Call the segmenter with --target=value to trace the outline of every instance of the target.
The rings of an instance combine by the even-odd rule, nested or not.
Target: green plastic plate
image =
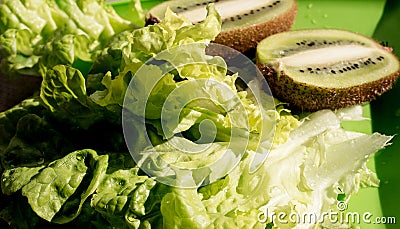
[[[395,0],[298,0],[298,12],[292,29],[315,28],[336,28],[354,31],[376,39],[386,45],[391,46],[396,54],[400,57],[400,1]],[[352,196],[349,205],[348,212],[353,212],[360,215],[360,227],[368,229],[400,228],[400,222],[394,224],[393,220],[400,220],[400,137],[395,136],[390,146],[380,152],[368,162],[368,167],[377,172],[382,184],[379,188],[364,188],[356,195]],[[344,128],[366,133],[377,132],[390,135],[400,134],[400,85],[396,85],[394,89],[386,93],[376,101],[363,106],[364,116],[371,119],[364,121],[350,122],[344,123]],[[129,6],[129,0],[111,1],[113,6],[120,15],[128,17],[127,11]],[[146,10],[163,1],[142,1],[142,7]],[[376,223],[377,218],[392,222]],[[363,216],[367,217],[370,222],[363,220]]]

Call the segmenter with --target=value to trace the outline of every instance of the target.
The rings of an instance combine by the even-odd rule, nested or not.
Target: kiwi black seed
[[[191,0],[187,1],[181,0],[171,0],[160,4],[149,10],[150,14],[162,19],[168,6],[174,12],[187,18],[193,23],[197,23],[203,21],[206,16],[206,6],[211,3],[214,3],[217,10],[220,13],[222,22],[222,32],[216,37],[215,42],[228,46],[244,53],[254,51],[259,41],[270,35],[289,30],[293,24],[297,10],[297,0],[249,0],[245,1],[241,0],[215,0],[211,1],[197,0]]]
[[[334,29],[310,29],[306,30],[296,30],[284,32],[270,36],[261,41],[257,47],[256,62],[265,77],[274,96],[281,100],[289,103],[294,107],[303,110],[313,111],[321,109],[337,109],[372,101],[391,88],[398,78],[400,70],[400,64],[398,58],[392,53],[390,48],[384,47],[371,38],[349,31]]]

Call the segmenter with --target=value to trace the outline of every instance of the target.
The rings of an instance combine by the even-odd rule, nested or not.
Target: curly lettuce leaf
[[[210,224],[210,217],[207,213],[206,209],[201,201],[201,196],[198,194],[196,189],[186,189],[174,188],[171,192],[166,194],[163,199],[161,203],[161,210],[163,217],[163,224],[164,228],[206,228],[206,226]]]
[[[126,30],[143,27],[145,23],[144,13],[138,0],[132,0],[131,14],[128,20],[118,15],[113,8],[104,1],[90,0],[79,1],[59,0],[38,0],[16,1],[6,0],[0,2],[0,52],[2,59],[0,71],[6,76],[15,77],[21,74],[41,76],[47,69],[59,64],[75,65],[77,63],[90,63],[94,61],[94,53],[103,48],[114,35]]]
[[[272,221],[272,215],[265,215],[264,222],[259,222],[259,214],[277,212],[284,212],[288,216],[292,214],[314,213],[319,217],[322,212],[335,211],[339,196],[347,196],[343,201],[348,201],[351,195],[358,192],[359,188],[367,186],[376,186],[378,182],[375,174],[366,167],[367,160],[376,152],[387,145],[392,137],[381,135],[376,133],[371,135],[346,131],[340,125],[340,120],[332,111],[324,110],[312,114],[301,121],[297,127],[292,128],[286,141],[272,148],[267,159],[258,170],[253,173],[249,173],[249,166],[256,153],[250,150],[233,171],[219,181],[200,188],[198,192],[194,192],[190,195],[166,194],[165,199],[165,205],[170,207],[172,202],[173,211],[168,211],[162,205],[164,219],[170,225],[181,225],[185,219],[190,217],[182,214],[190,208],[191,212],[196,212],[191,208],[200,209],[205,209],[206,215],[198,213],[206,219],[205,226],[200,224],[194,225],[199,228],[227,227],[246,228],[250,225],[254,228],[264,228],[268,225],[283,228],[291,228],[297,224],[284,224],[279,221]],[[188,205],[194,198],[196,204]],[[197,223],[193,219],[192,224]],[[336,225],[324,225],[332,227]]]
[[[52,127],[52,125],[43,118],[35,114],[29,114],[29,113],[19,118],[16,124],[14,136],[9,141],[7,146],[0,155],[2,166],[7,169],[17,166],[37,166],[44,165],[58,158],[65,153],[70,151],[72,147],[70,141],[63,136],[60,132]]]
[[[104,90],[94,92],[91,97],[96,103],[104,106],[117,105],[122,106],[124,97],[128,85],[135,72],[149,59],[164,50],[184,44],[197,42],[202,43],[209,43],[218,35],[221,30],[221,20],[219,15],[212,3],[208,8],[208,12],[206,20],[201,23],[194,25],[184,18],[179,16],[171,11],[167,11],[164,20],[159,23],[135,30],[131,34],[127,34],[126,40],[122,42],[118,39],[110,43],[110,47],[106,47],[95,63],[90,71],[91,74],[103,73],[104,77],[101,81],[105,88]],[[111,64],[104,62],[110,60],[107,56],[112,56]],[[102,66],[112,66],[113,68],[106,69]],[[118,72],[114,71],[117,67]],[[188,36],[189,32],[192,35]]]
[[[57,119],[62,120],[66,120],[73,124],[86,129],[103,118],[104,113],[102,108],[94,103],[87,94],[85,85],[85,79],[80,71],[74,68],[64,65],[58,65],[47,71],[42,83],[40,97],[45,107],[52,111]]]
[[[30,75],[35,75],[39,68],[37,66],[40,57],[34,54],[34,49],[31,45],[38,43],[31,31],[24,29],[16,30],[18,29],[9,29],[0,35],[0,53],[1,57],[0,64],[0,72],[12,78],[18,77],[18,73]]]
[[[6,149],[12,137],[15,135],[17,122],[22,117],[30,113],[35,114],[41,114],[44,108],[40,106],[40,99],[36,97],[34,98],[30,98],[22,101],[17,105],[5,111],[0,113],[0,155]]]
[[[2,200],[2,204],[8,204],[0,210],[0,219],[7,223],[9,225],[5,225],[2,221],[2,226],[6,226],[8,228],[30,229],[37,227],[42,220],[32,209],[28,203],[25,197],[19,195],[14,195],[10,198]]]

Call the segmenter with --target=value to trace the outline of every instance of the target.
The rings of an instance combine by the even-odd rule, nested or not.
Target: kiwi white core
[[[376,49],[362,46],[352,45],[346,45],[342,46],[333,46],[324,48],[314,49],[309,50],[301,52],[285,57],[279,59],[280,65],[286,65],[296,67],[325,65],[335,63],[339,63],[344,60],[356,60],[362,57],[367,57],[372,55]]]
[[[384,76],[394,74],[399,68],[399,62],[384,50],[380,48],[376,48],[361,46],[337,46],[300,52],[277,60],[280,71],[284,72],[298,82],[321,87],[330,88],[347,88],[378,80]],[[351,68],[356,64],[358,68]]]
[[[247,13],[252,10],[255,9],[272,4],[275,0],[262,0],[264,1],[256,0],[249,0],[245,1],[241,0],[234,0],[230,1],[226,1],[216,2],[215,6],[220,15],[222,20],[227,18],[234,17],[241,14]],[[206,18],[206,7],[198,7],[179,13],[179,14],[185,17],[189,20],[195,23],[202,21]]]

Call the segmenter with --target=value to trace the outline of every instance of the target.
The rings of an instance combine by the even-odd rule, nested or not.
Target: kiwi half
[[[374,100],[386,91],[390,89],[398,77],[400,65],[397,57],[391,53],[391,49],[383,46],[372,39],[353,32],[333,29],[310,29],[308,30],[297,30],[280,33],[268,37],[261,41],[257,47],[256,62],[267,81],[274,96],[302,110],[313,111],[326,108],[337,109]]]
[[[222,32],[216,37],[215,42],[228,46],[244,53],[253,51],[254,52],[258,42],[270,35],[289,30],[294,21],[297,9],[297,4],[296,0],[249,0],[245,1],[241,0],[214,0],[210,1],[198,0],[173,0],[171,1],[166,1],[152,8],[149,13],[158,18],[162,19],[168,6],[174,12],[185,17],[193,23],[197,23],[203,21],[206,16],[206,6],[211,3],[214,3],[217,10],[221,16],[222,24]]]

